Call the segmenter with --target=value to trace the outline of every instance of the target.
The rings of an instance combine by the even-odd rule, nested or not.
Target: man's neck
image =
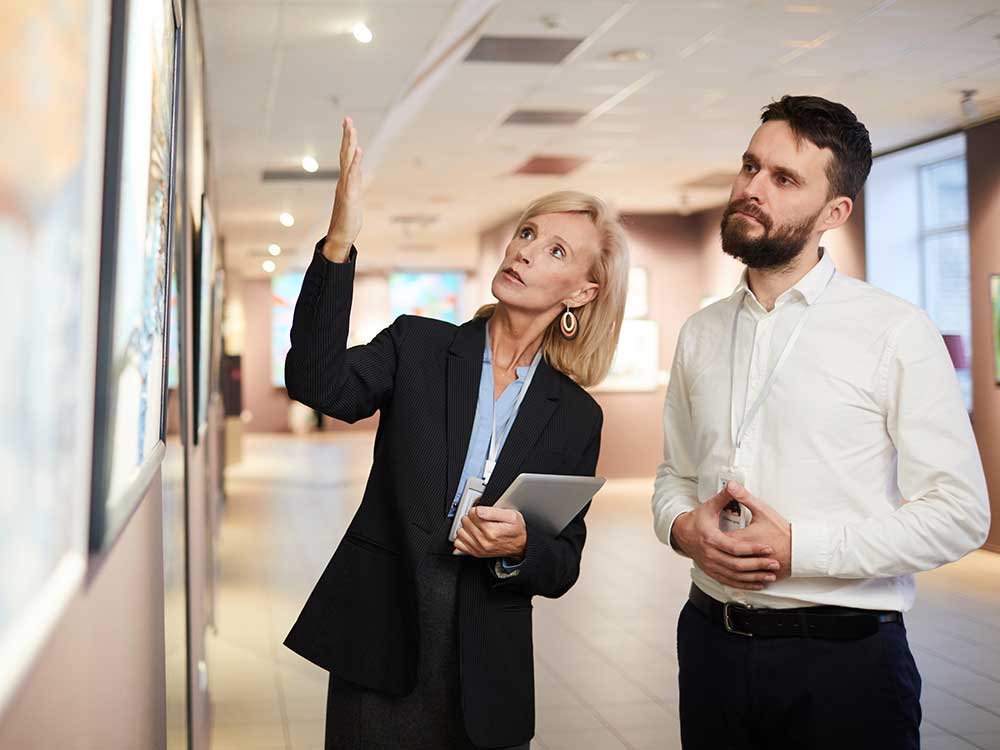
[[[497,305],[492,316],[487,323],[490,337],[491,351],[494,367],[504,371],[514,372],[517,367],[530,365],[542,341],[548,322],[542,317],[523,314],[516,310],[512,310],[501,303]]]
[[[748,285],[760,304],[769,312],[773,310],[778,298],[802,280],[819,262],[821,258],[819,245],[811,245],[806,248],[790,263],[782,268],[765,270],[755,269],[748,269]]]

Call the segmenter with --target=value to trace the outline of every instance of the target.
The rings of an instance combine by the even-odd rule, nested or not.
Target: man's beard
[[[774,270],[788,267],[802,251],[811,235],[818,214],[798,224],[782,227],[774,231],[772,220],[750,201],[732,201],[725,211],[721,223],[722,247],[725,253],[741,261],[749,268],[760,270]],[[748,233],[750,220],[743,216],[735,216],[737,212],[746,214],[758,220],[764,231],[759,237],[750,237]]]

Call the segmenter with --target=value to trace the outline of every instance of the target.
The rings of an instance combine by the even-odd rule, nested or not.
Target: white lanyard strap
[[[756,400],[745,414],[741,423],[737,426],[735,398],[736,372],[736,347],[740,314],[745,303],[745,294],[738,304],[733,321],[731,341],[731,428],[732,450],[730,466],[736,466],[737,451],[741,446],[747,432],[770,393],[779,371],[787,360],[804,326],[808,315],[815,303],[807,306],[790,335],[773,369],[764,384]],[[832,273],[822,291],[828,288],[836,273]],[[746,397],[749,398],[749,384]]]
[[[488,483],[496,466],[499,449],[496,431],[496,400],[491,393],[492,413],[491,437],[488,452],[488,456],[484,470],[483,482]],[[512,423],[516,416],[536,371],[542,356],[542,350],[540,346],[532,361],[527,374],[523,382],[512,410],[510,422]],[[489,333],[487,328],[486,345],[490,347]],[[492,366],[492,353],[490,367]],[[491,384],[493,379],[491,375]]]

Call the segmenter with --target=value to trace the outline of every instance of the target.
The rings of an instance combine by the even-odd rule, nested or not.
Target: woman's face
[[[580,307],[593,299],[597,292],[597,284],[591,281],[590,270],[597,259],[600,238],[597,230],[588,216],[581,213],[550,213],[531,218],[521,224],[506,249],[504,258],[492,282],[492,292],[499,301],[508,307],[542,315],[560,311],[568,304],[572,307]]]

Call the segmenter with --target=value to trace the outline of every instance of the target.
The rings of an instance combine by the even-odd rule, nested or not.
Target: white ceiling
[[[203,9],[216,216],[226,240],[227,264],[244,275],[258,275],[269,242],[283,245],[279,268],[304,265],[312,245],[326,227],[334,187],[333,183],[261,183],[260,174],[266,168],[296,169],[306,152],[335,170],[342,116],[354,116],[364,145],[378,142],[377,157],[367,164],[366,225],[360,240],[367,266],[474,266],[477,232],[517,211],[530,199],[550,190],[570,187],[596,192],[624,210],[693,210],[722,202],[728,190],[685,190],[682,184],[715,172],[734,171],[763,105],[785,93],[813,93],[848,104],[869,127],[877,151],[961,125],[960,90],[975,89],[982,114],[1000,111],[1000,0],[826,0],[821,6],[759,0],[698,1],[694,0],[501,0],[476,34],[588,38],[559,66],[461,62],[442,67],[439,84],[423,86],[417,109],[412,98],[401,107],[416,72],[437,58],[446,24],[472,0],[415,0],[340,2],[297,0],[206,0]],[[512,176],[512,171],[534,154],[581,155],[591,161],[567,177]],[[510,112],[519,108],[578,109],[592,113],[575,126],[501,126]],[[611,63],[609,53],[634,46],[649,51],[649,60],[636,63]],[[360,19],[376,34],[371,45],[358,44],[348,31]],[[391,220],[396,215],[428,216],[429,224],[405,227]],[[279,212],[294,212],[297,222],[290,230],[278,225]]]

